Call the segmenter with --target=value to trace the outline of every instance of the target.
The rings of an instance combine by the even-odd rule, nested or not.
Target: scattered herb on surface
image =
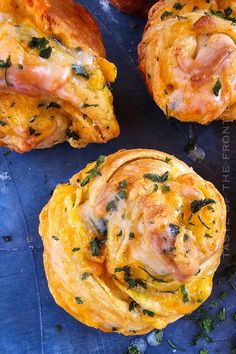
[[[90,275],[90,273],[86,272],[82,274],[81,280],[83,280],[87,279]]]
[[[56,102],[52,101],[47,105],[46,109],[52,108],[56,108],[57,109],[61,108],[61,105]]]
[[[8,235],[4,235],[3,237],[2,235],[2,238],[4,242],[8,242],[12,241],[12,237]]]
[[[96,237],[92,239],[90,243],[92,254],[95,257],[101,256],[102,255],[101,250],[101,246],[106,242],[106,238],[102,239],[100,239]]]
[[[219,96],[219,93],[222,87],[220,80],[218,79],[215,84],[212,90],[213,90],[213,92],[215,96]]]
[[[150,173],[144,174],[144,178],[146,178],[152,181],[153,182],[157,182],[162,183],[168,180],[169,174],[169,172],[167,171],[162,175],[152,174]]]
[[[168,17],[172,15],[172,12],[166,11],[164,11],[161,16],[161,20],[163,20],[167,17]]]
[[[76,247],[72,249],[72,252],[76,252],[80,250],[80,248],[78,247]]]
[[[199,323],[200,327],[207,333],[211,333],[215,328],[215,323],[213,319],[209,316],[208,316],[204,318],[201,318],[199,321]]]
[[[188,292],[184,284],[183,283],[180,287],[180,290],[183,296],[182,301],[184,303],[190,302],[189,301]]]
[[[63,327],[59,324],[56,324],[55,328],[57,332],[61,332],[62,328]]]
[[[52,236],[53,239],[57,241],[59,240],[59,237],[57,236]]]
[[[190,205],[191,210],[192,214],[194,214],[201,210],[203,207],[208,205],[209,204],[216,203],[215,200],[208,198],[204,198],[206,199],[198,200],[193,200]]]
[[[226,310],[224,306],[223,309],[222,307],[216,315],[217,319],[221,321],[225,321],[226,317]]]
[[[96,161],[95,167],[90,170],[87,172],[85,173],[89,176],[87,176],[83,179],[81,183],[81,187],[83,187],[89,182],[91,178],[94,178],[101,175],[100,170],[99,172],[99,167],[103,164],[105,160],[105,156],[104,155],[100,155]]]
[[[132,300],[129,305],[129,312],[134,311],[134,310],[137,306],[138,304],[133,300]]]
[[[148,315],[150,317],[154,317],[155,315],[155,313],[154,312],[147,309],[143,309],[143,313],[144,315]]]
[[[87,71],[85,66],[81,65],[73,64],[71,65],[72,69],[76,75],[79,75],[87,79],[89,79],[90,76],[89,75]]]
[[[172,236],[175,237],[180,233],[179,228],[178,226],[172,223],[169,224],[169,229]]]
[[[82,301],[81,297],[77,297],[79,296],[75,297],[75,300],[77,304],[83,304],[83,299]]]
[[[4,72],[4,77],[6,85],[9,86],[9,83],[7,79],[7,73],[8,67],[9,69],[12,65],[11,58],[10,54],[7,59],[4,61],[5,60],[0,60],[0,69],[5,69]]]

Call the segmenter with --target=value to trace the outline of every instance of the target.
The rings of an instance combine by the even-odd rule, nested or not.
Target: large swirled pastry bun
[[[99,29],[91,14],[81,5],[75,3],[71,0],[6,0],[0,2],[0,145],[8,147],[18,152],[25,152],[35,148],[42,148],[49,147],[66,140],[74,147],[83,147],[90,143],[103,143],[119,135],[119,127],[114,114],[112,95],[107,84],[114,81],[116,76],[116,67],[105,59],[105,53]]]
[[[146,333],[154,328],[160,329],[199,307],[211,295],[213,275],[219,264],[224,241],[226,212],[224,200],[213,184],[202,179],[190,168],[175,157],[155,150],[139,149],[135,150],[123,150],[107,157],[102,156],[71,178],[70,183],[57,186],[51,199],[41,212],[39,229],[44,245],[44,265],[50,290],[56,302],[74,317],[87,325],[109,332],[115,331],[127,335]]]
[[[147,12],[156,1],[157,0],[109,0],[112,4],[116,6],[119,10],[129,13],[133,14],[137,14],[143,16],[147,16]]]
[[[139,46],[139,66],[147,86],[155,101],[167,116],[172,116],[182,121],[191,121],[206,124],[218,119],[227,120],[235,120],[236,102],[235,76],[236,72],[236,8],[235,1],[193,0],[188,1],[162,0],[153,6],[149,13],[149,19],[144,32],[142,40]]]

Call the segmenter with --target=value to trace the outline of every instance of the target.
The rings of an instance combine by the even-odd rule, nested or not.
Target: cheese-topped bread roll
[[[141,15],[142,16],[147,16],[147,13],[150,8],[156,1],[157,0],[110,0],[110,2],[114,5],[120,10],[128,13]]]
[[[235,120],[236,114],[236,94],[235,85],[236,63],[236,8],[235,1],[193,0],[187,1],[163,0],[154,5],[149,13],[149,17],[139,49],[140,69],[148,88],[154,99],[167,116],[172,116],[182,121],[191,121],[206,124],[218,119],[227,120]]]
[[[78,320],[90,326],[109,332],[115,331],[125,335],[142,334],[156,328],[160,329],[198,308],[209,296],[212,290],[212,278],[219,264],[224,242],[226,211],[224,200],[213,184],[202,179],[190,168],[175,157],[155,150],[138,149],[136,150],[123,150],[107,157],[102,156],[78,173],[66,184],[58,185],[48,203],[40,213],[40,231],[44,246],[44,265],[50,290],[56,302]]]
[[[104,58],[105,53],[100,33],[95,21],[88,11],[80,5],[69,0],[65,1],[59,0],[9,0],[0,2],[0,145],[8,147],[18,152],[25,152],[35,148],[44,148],[68,140],[73,147],[83,147],[90,143],[102,143],[119,135],[119,128],[113,111],[112,96],[107,84],[115,80],[116,74],[116,67]]]

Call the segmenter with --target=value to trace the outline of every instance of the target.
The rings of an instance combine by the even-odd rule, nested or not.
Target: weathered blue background
[[[223,176],[222,165],[228,163],[222,159],[223,139],[223,126],[220,121],[205,127],[195,126],[199,144],[206,151],[207,157],[204,163],[200,165],[191,162],[183,149],[188,142],[188,125],[172,120],[167,120],[148,95],[137,69],[136,47],[141,37],[144,21],[118,12],[103,1],[93,0],[83,0],[82,2],[97,18],[101,26],[109,58],[118,65],[118,78],[113,90],[117,115],[121,128],[121,137],[105,145],[90,146],[82,150],[74,150],[66,143],[50,149],[35,151],[22,155],[14,153],[8,154],[6,149],[1,149],[0,158],[0,353],[29,354],[54,354],[87,353],[121,354],[125,352],[130,339],[117,334],[106,334],[82,325],[56,305],[48,289],[42,263],[42,243],[38,233],[38,214],[50,197],[50,193],[59,182],[66,182],[75,173],[100,154],[109,154],[121,148],[135,148],[142,147],[159,149],[175,155],[189,164],[206,179],[210,180],[222,191]],[[148,347],[147,353],[171,353],[172,349],[166,339],[170,339],[190,353],[199,353],[199,349],[204,347],[209,349],[209,353],[230,353],[230,348],[236,345],[236,322],[231,318],[236,309],[236,291],[223,279],[218,283],[224,268],[230,261],[229,253],[236,254],[235,242],[236,216],[235,204],[236,190],[235,178],[236,172],[236,123],[229,124],[230,130],[230,177],[229,190],[224,193],[225,197],[230,199],[230,240],[226,241],[225,255],[220,269],[215,279],[215,287],[211,298],[203,307],[209,309],[211,301],[218,298],[223,290],[227,290],[227,296],[218,306],[211,311],[214,314],[224,305],[227,309],[225,322],[217,322],[217,327],[212,336],[214,343],[206,345],[202,340],[197,348],[190,345],[191,340],[198,330],[197,322],[182,319],[164,331],[164,341],[160,347]],[[3,242],[1,235],[12,235],[12,242]],[[62,331],[56,331],[56,324],[62,325]]]

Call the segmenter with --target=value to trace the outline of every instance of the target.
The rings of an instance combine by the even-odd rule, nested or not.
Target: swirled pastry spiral
[[[88,11],[80,5],[74,3],[70,0],[5,0],[0,2],[0,145],[8,147],[18,152],[25,152],[35,148],[42,148],[49,147],[66,140],[74,147],[83,147],[90,143],[100,143],[105,142],[119,135],[119,127],[113,112],[112,97],[107,84],[115,80],[116,74],[116,67],[104,58],[105,52],[99,30],[95,21]]]
[[[129,13],[143,15],[141,16],[146,16],[148,11],[151,7],[156,1],[157,0],[110,0],[110,2],[116,6],[119,10]]]
[[[149,17],[139,49],[140,68],[148,88],[154,99],[167,116],[172,116],[182,121],[192,121],[205,124],[218,119],[227,120],[234,120],[236,116],[236,92],[235,85],[236,63],[236,8],[235,1],[195,0],[177,2],[173,0],[163,0],[154,5],[149,13]]]
[[[100,156],[95,163],[91,163],[83,170],[73,176],[69,183],[57,186],[50,201],[43,209],[40,216],[40,232],[44,245],[44,264],[50,290],[57,303],[81,322],[107,332],[116,331],[125,335],[146,333],[154,328],[161,328],[194,310],[207,299],[211,292],[213,275],[220,261],[225,233],[225,207],[224,200],[213,184],[204,180],[185,164],[174,157],[155,150],[139,149],[135,150],[123,150],[107,157]]]

